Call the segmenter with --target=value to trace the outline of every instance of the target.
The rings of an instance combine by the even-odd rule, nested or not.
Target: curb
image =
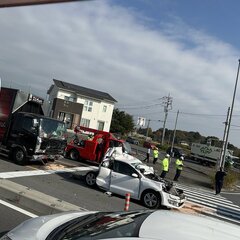
[[[40,215],[45,215],[57,213],[74,210],[81,211],[86,211],[86,209],[80,207],[72,204],[53,197],[32,189],[10,181],[5,179],[0,179],[0,197],[5,200],[26,208],[33,211],[42,214]]]

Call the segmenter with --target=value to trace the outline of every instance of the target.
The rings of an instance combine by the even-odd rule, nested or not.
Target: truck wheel
[[[71,160],[75,160],[76,162],[79,158],[79,152],[75,149],[71,149],[69,153],[69,156]]]
[[[145,191],[142,195],[142,196],[141,200],[145,207],[152,209],[156,209],[159,208],[161,200],[160,194],[152,190],[149,190]]]
[[[24,150],[20,148],[15,148],[13,151],[13,156],[14,162],[20,165],[25,165],[27,162],[26,156]]]
[[[96,185],[96,173],[94,172],[90,172],[86,174],[85,178],[85,182],[88,186],[92,187]]]

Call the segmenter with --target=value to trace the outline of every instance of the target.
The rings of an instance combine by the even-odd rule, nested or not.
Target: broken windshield
[[[65,124],[62,122],[56,120],[44,118],[43,117],[40,121],[40,137],[51,138],[58,138],[62,139],[65,137],[66,129]]]

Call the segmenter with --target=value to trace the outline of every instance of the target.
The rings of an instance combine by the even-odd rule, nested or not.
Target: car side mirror
[[[134,173],[132,173],[132,177],[137,178],[139,177],[138,174]]]
[[[103,161],[102,166],[107,168],[108,166],[109,168],[109,162],[104,162]]]

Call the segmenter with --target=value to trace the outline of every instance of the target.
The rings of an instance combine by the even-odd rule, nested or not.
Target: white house
[[[54,84],[52,84],[48,91],[50,106],[50,111],[49,116],[55,118],[65,121],[67,125],[67,128],[72,129],[77,125],[79,125],[91,128],[105,131],[109,131],[111,123],[114,105],[117,101],[113,97],[107,93],[92,89],[87,88],[59,80],[53,79]]]

